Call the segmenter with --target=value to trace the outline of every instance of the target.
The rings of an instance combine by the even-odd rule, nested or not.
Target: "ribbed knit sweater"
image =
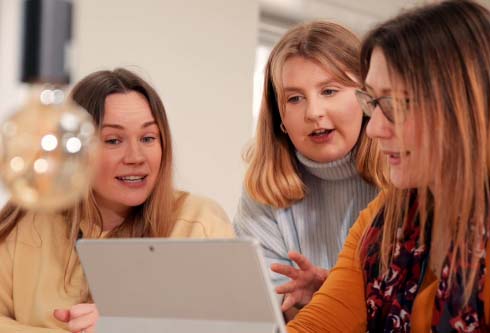
[[[233,223],[238,236],[246,236],[258,239],[263,248],[267,264],[275,263],[292,264],[287,255],[288,251],[297,251],[303,254],[315,265],[329,269],[336,263],[336,259],[350,228],[358,217],[359,213],[378,194],[378,188],[364,181],[356,170],[354,162],[350,154],[340,160],[326,163],[318,163],[310,160],[299,153],[295,153],[299,161],[301,176],[306,186],[306,194],[303,199],[284,209],[277,209],[254,201],[247,193],[243,191]],[[286,281],[286,277],[271,272],[271,277],[274,284],[279,285]]]

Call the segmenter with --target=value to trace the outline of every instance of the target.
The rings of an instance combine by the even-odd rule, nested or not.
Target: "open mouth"
[[[142,182],[146,179],[147,175],[143,175],[145,176],[117,176],[116,179],[123,182],[128,183],[137,183]]]
[[[393,158],[401,158],[399,157],[403,156],[405,157],[410,155],[410,151],[407,151],[403,153],[397,152],[391,152],[387,153],[388,157]]]
[[[334,129],[317,129],[310,133],[309,136],[314,137],[319,137],[329,135],[332,131],[333,133]]]
[[[410,154],[410,152],[409,151],[403,152],[398,152],[388,151],[384,153],[386,154],[388,163],[392,166],[396,166],[401,164],[402,160],[402,158],[407,158]]]
[[[390,153],[389,152],[388,157],[393,158],[400,158],[400,153]]]

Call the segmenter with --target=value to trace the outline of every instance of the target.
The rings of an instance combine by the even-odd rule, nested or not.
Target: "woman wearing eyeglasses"
[[[488,332],[490,320],[490,274],[485,273],[490,264],[488,234],[489,221],[490,73],[490,11],[473,1],[453,0],[413,10],[382,24],[366,36],[361,53],[361,70],[366,90],[356,93],[364,112],[371,117],[366,130],[369,136],[376,139],[388,162],[391,185],[363,211],[351,230],[335,267],[324,284],[309,304],[289,324],[289,332]]]
[[[249,166],[244,183],[245,189],[234,220],[235,229],[239,235],[257,238],[261,243],[268,263],[273,265],[272,280],[278,286],[277,293],[286,294],[282,307],[285,312],[294,305],[305,305],[327,277],[327,270],[334,265],[348,231],[360,212],[379,193],[375,184],[378,180],[376,160],[373,156],[376,150],[371,141],[364,133],[367,121],[355,97],[355,90],[360,87],[360,70],[358,62],[360,42],[354,34],[337,24],[317,21],[303,24],[292,29],[282,38],[271,52],[265,71],[264,90],[255,143],[248,153]],[[286,283],[288,277],[294,280]]]

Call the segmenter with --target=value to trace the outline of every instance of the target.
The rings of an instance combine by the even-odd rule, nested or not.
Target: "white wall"
[[[21,0],[0,0],[0,122],[14,112],[21,103],[22,99],[25,95],[25,88],[19,83],[20,67],[21,18]],[[1,182],[0,183],[0,207],[2,207],[9,197]]]
[[[258,5],[256,0],[185,0],[180,1],[162,0],[78,0],[76,4],[75,38],[73,46],[75,81],[94,70],[126,66],[134,69],[150,81],[161,95],[167,110],[174,141],[176,179],[178,187],[214,198],[223,206],[231,217],[234,212],[241,189],[244,167],[240,155],[252,132],[252,95],[253,73],[258,21]]]
[[[177,185],[181,188],[212,197],[222,204],[231,217],[234,212],[241,187],[244,168],[241,158],[241,153],[252,132],[252,90],[259,7],[266,16],[284,19],[289,22],[315,18],[333,19],[349,26],[360,33],[373,24],[392,15],[401,8],[430,0],[253,0],[73,0],[76,6],[74,31],[73,58],[74,81],[95,70],[129,65],[150,81],[160,93],[167,109],[173,134]],[[0,0],[0,122],[18,104],[25,91],[19,83],[21,0]],[[7,197],[0,184],[0,207]],[[482,0],[488,5],[490,0]]]
[[[4,119],[12,110],[15,106],[17,92],[19,88],[18,80],[20,61],[20,44],[21,24],[20,20],[21,8],[21,2],[17,0],[0,0],[0,90],[0,120]]]

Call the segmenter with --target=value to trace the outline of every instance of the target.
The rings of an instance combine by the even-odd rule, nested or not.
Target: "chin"
[[[390,172],[390,181],[392,185],[399,189],[411,189],[417,187],[417,184],[409,176],[405,174],[401,174],[397,172]]]
[[[392,184],[394,186],[399,189],[407,189],[411,187],[407,184],[407,183],[402,180],[396,179],[391,178],[390,181]]]
[[[330,153],[319,155],[317,155],[312,158],[309,158],[312,160],[319,163],[327,163],[343,159],[347,154],[348,152],[347,153],[341,152],[328,152]]]
[[[127,198],[121,203],[129,207],[135,207],[140,205],[146,202],[147,198],[147,197],[143,198],[139,198],[129,199]]]

